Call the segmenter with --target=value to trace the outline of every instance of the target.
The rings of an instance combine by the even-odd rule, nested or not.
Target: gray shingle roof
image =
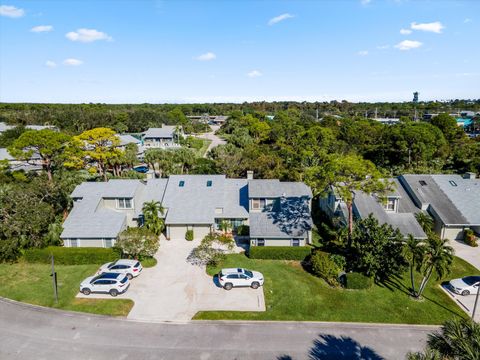
[[[119,179],[114,179],[107,182],[85,182],[77,186],[74,190],[71,195],[72,198],[80,198],[85,197],[91,194],[95,194],[99,197],[110,198],[133,198],[138,188],[141,184],[139,180]]]
[[[150,128],[145,132],[143,134],[143,138],[173,138],[176,126],[161,125],[163,126],[160,128]]]
[[[136,138],[131,135],[125,134],[127,135],[122,135],[120,134],[116,136],[118,136],[120,140],[120,146],[125,146],[128,144],[133,143],[139,145],[141,144],[141,140],[140,140]]]
[[[310,188],[302,182],[281,182],[277,179],[269,180],[254,179],[256,180],[249,180],[248,183],[249,198],[275,198],[284,195],[288,197],[307,196],[311,198],[312,197],[312,193]]]

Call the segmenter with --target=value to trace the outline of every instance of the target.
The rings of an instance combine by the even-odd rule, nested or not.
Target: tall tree
[[[164,221],[159,215],[163,216],[165,211],[165,210],[161,203],[157,201],[152,201],[144,203],[142,210],[144,217],[144,226],[152,232],[158,236],[160,235],[164,228]]]
[[[36,162],[35,158],[37,155],[40,159],[42,167],[46,171],[49,181],[53,182],[53,173],[54,169],[62,164],[61,156],[64,150],[71,139],[69,135],[48,129],[44,129],[42,130],[31,130],[23,132],[18,139],[17,138],[9,148],[9,152],[16,158],[29,162]]]
[[[403,244],[403,255],[406,260],[409,264],[410,276],[411,285],[412,289],[412,296],[416,297],[417,293],[415,287],[414,271],[415,271],[417,264],[421,263],[423,259],[425,248],[421,242],[413,237],[410,233],[407,238]]]

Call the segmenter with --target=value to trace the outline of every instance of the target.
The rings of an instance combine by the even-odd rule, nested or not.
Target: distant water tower
[[[414,92],[413,95],[413,103],[418,103],[418,98],[419,94],[418,92]]]

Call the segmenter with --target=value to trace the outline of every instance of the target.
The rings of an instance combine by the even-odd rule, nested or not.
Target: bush
[[[9,240],[0,240],[0,262],[12,262],[16,261],[20,254],[18,243],[18,241],[11,239],[7,239]]]
[[[56,247],[49,247],[40,249],[38,248],[34,248],[26,250],[23,257],[27,263],[50,263],[51,259],[51,253],[54,256],[55,264],[62,265],[74,265],[97,264],[101,264],[113,261],[119,258],[120,254],[112,248],[90,248],[86,247],[78,248]]]
[[[468,245],[473,247],[477,247],[478,246],[477,241],[477,239],[474,232],[470,229],[466,229],[464,232],[464,242]]]
[[[185,239],[188,241],[193,241],[194,237],[194,235],[193,230],[187,230],[185,234]]]
[[[339,269],[328,253],[320,251],[316,251],[311,257],[311,265],[312,271],[315,275],[324,279],[329,285],[334,286],[338,286],[339,284],[338,279]]]
[[[287,260],[297,260],[302,261],[311,254],[311,248],[309,247],[272,246],[254,246],[249,248],[248,257],[255,259]]]
[[[115,248],[119,249],[121,253],[134,258],[153,257],[158,250],[159,246],[159,237],[145,227],[135,228],[129,228],[120,233],[119,237],[115,244]]]
[[[238,236],[249,236],[249,226],[247,225],[240,225],[239,227],[238,225],[236,232]]]
[[[343,278],[344,287],[348,289],[366,289],[370,288],[373,284],[373,282],[372,278],[366,276],[360,273],[352,272],[344,275]]]

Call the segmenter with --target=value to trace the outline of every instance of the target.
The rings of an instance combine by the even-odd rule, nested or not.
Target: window
[[[179,182],[179,187],[184,187],[185,183],[186,182],[182,180],[180,181]]]
[[[300,239],[295,238],[293,239],[292,240],[292,246],[300,246]]]
[[[422,180],[419,181],[419,182],[421,186],[426,186],[427,185],[426,181]]]
[[[257,239],[257,246],[265,246],[265,240],[263,239]]]
[[[260,199],[252,199],[252,209],[260,209]]]
[[[395,211],[396,201],[396,199],[394,198],[388,198],[386,203],[385,206],[385,210],[388,211]]]
[[[212,185],[212,181],[210,180],[208,180],[206,185],[207,187],[211,187]]]
[[[71,247],[78,247],[78,239],[70,239],[70,243]]]
[[[120,209],[132,209],[133,207],[133,203],[131,198],[118,198],[117,201],[117,208]]]

